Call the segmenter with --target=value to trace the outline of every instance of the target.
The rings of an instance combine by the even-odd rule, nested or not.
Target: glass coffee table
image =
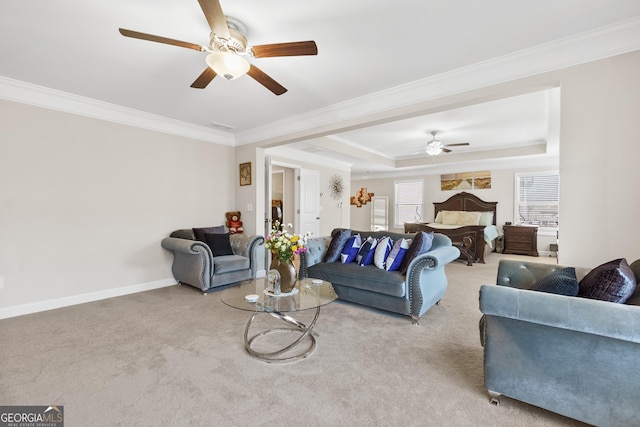
[[[331,283],[314,279],[304,279],[297,282],[294,289],[290,293],[278,295],[269,292],[269,284],[266,278],[259,278],[225,289],[219,297],[224,304],[239,309],[253,312],[245,327],[244,336],[244,344],[247,351],[251,356],[267,362],[287,362],[307,357],[315,349],[317,335],[313,330],[319,316],[321,307],[335,300],[337,296]],[[289,326],[263,330],[249,337],[250,330],[257,316],[262,313],[268,314],[286,323]],[[275,334],[295,334],[294,340],[283,343],[279,340],[275,350],[261,350],[255,343],[265,336],[271,336]],[[298,312],[313,309],[317,310],[313,319],[308,326],[286,313]]]

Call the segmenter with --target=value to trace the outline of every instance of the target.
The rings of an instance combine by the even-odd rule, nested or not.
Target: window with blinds
[[[555,171],[553,172],[541,172],[529,174],[516,174],[516,189],[515,224],[526,225],[535,225],[542,228],[557,229],[559,221],[559,173]]]
[[[404,223],[407,222],[413,223],[418,222],[422,222],[423,212],[423,181],[395,181],[394,216],[394,224],[395,228],[404,228]]]

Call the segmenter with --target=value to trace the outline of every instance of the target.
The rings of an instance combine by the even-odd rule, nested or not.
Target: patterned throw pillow
[[[417,232],[410,246],[405,255],[399,270],[402,274],[406,274],[409,264],[418,256],[426,252],[431,248],[434,236],[434,232],[428,232],[421,231]]]
[[[397,240],[393,246],[385,262],[385,267],[386,271],[398,271],[408,249],[411,243],[411,239],[408,240],[403,238]]]
[[[370,236],[363,242],[359,250],[356,258],[356,262],[361,266],[369,265],[373,263],[373,260],[377,243],[376,239]]]
[[[571,267],[567,267],[551,272],[544,276],[532,286],[531,290],[569,296],[577,296],[579,289],[579,285],[576,276],[575,268]]]
[[[344,230],[339,230],[333,237],[330,243],[324,258],[324,262],[329,263],[338,261],[340,259],[340,255],[347,241],[351,235],[351,229],[346,229]]]
[[[623,303],[627,301],[634,292],[636,285],[636,279],[633,272],[627,263],[626,259],[622,258],[607,262],[597,267],[590,271],[579,283],[579,291],[578,296],[593,299],[619,303]]]
[[[382,237],[378,242],[375,252],[374,257],[374,265],[381,269],[385,269],[385,263],[390,252],[393,246],[393,240],[389,237]]]
[[[345,244],[342,250],[341,255],[341,261],[343,264],[350,263],[354,261],[357,255],[359,249],[361,245],[361,238],[359,234],[350,237]]]

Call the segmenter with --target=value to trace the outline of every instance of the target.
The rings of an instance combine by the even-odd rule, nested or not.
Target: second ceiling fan
[[[232,80],[246,74],[268,89],[276,95],[284,94],[288,90],[257,67],[246,60],[245,56],[257,58],[310,55],[317,55],[317,44],[313,41],[309,41],[269,44],[249,47],[246,39],[234,25],[229,25],[218,0],[198,0],[211,29],[210,44],[206,46],[120,28],[119,32],[124,36],[182,47],[208,53],[206,60],[208,66],[191,85],[192,88],[204,89],[218,74],[228,80]]]
[[[436,156],[443,152],[448,153],[452,151],[446,147],[462,146],[466,146],[471,145],[467,142],[461,143],[446,144],[442,144],[442,141],[436,140],[436,136],[439,131],[431,131],[430,133],[432,136],[432,141],[428,142],[425,148],[426,153],[432,156]]]

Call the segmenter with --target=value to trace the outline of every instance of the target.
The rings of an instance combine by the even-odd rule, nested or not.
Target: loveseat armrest
[[[497,279],[497,285],[521,289],[529,289],[540,279],[549,273],[567,267],[562,265],[504,259],[499,261]],[[578,281],[590,270],[585,268],[576,268],[576,274]]]
[[[480,309],[485,315],[511,319],[529,323],[607,337],[636,343],[640,343],[640,306],[633,306],[578,297],[574,297],[494,285],[482,285],[480,291]]]

